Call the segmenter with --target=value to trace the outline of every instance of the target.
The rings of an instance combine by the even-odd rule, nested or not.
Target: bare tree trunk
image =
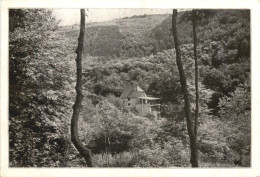
[[[176,53],[176,62],[178,67],[180,78],[180,82],[184,98],[185,104],[184,108],[185,110],[187,126],[190,141],[191,159],[191,163],[192,167],[198,167],[197,148],[197,146],[193,128],[193,126],[191,114],[191,107],[189,98],[189,94],[187,86],[186,77],[183,68],[183,64],[181,58],[181,54],[178,37],[177,30],[177,26],[176,22],[177,16],[177,9],[175,9],[173,10],[172,21],[172,28],[175,45]]]
[[[198,72],[197,55],[197,49],[196,51],[197,45],[197,40],[196,23],[196,10],[194,10],[192,11],[193,15],[192,17],[193,29],[194,45],[194,51],[195,67],[195,82],[196,98],[196,104],[195,117],[195,121],[194,119],[195,123],[194,128],[195,139],[197,140],[197,136],[198,122],[199,106],[199,97],[198,80]]]
[[[82,91],[82,64],[81,59],[82,61],[83,46],[85,30],[85,11],[86,10],[82,9],[80,10],[81,14],[80,33],[78,40],[78,46],[76,50],[77,56],[76,60],[77,74],[76,93],[76,100],[74,105],[73,106],[73,113],[71,121],[71,140],[74,145],[79,152],[81,156],[83,156],[86,162],[87,166],[92,167],[92,163],[91,154],[90,150],[86,148],[80,140],[79,138],[78,131],[78,121],[81,109],[82,109],[82,100],[83,96]]]

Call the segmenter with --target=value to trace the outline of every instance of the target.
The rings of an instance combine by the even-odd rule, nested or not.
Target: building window
[[[128,101],[130,101],[130,98],[128,98]]]
[[[130,106],[130,103],[128,103],[128,106]]]

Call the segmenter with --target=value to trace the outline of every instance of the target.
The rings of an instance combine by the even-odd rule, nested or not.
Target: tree
[[[234,92],[232,92],[230,97],[226,96],[222,97],[219,102],[220,113],[221,121],[228,125],[232,131],[226,135],[229,143],[229,147],[235,151],[240,157],[236,163],[239,163],[240,165],[250,167],[251,143],[251,98],[251,94],[250,79],[248,80],[238,86]],[[240,156],[247,155],[243,158]]]
[[[60,90],[66,90],[63,83],[66,79],[64,70],[60,70],[65,66],[69,65],[62,63],[67,56],[69,50],[66,44],[61,45],[61,39],[63,39],[57,30],[57,21],[53,18],[51,10],[43,9],[9,9],[9,15],[10,19],[9,24],[9,102],[9,159],[11,167],[28,167],[65,166],[59,159],[64,159],[67,143],[67,132],[68,128],[65,114],[69,114],[69,109],[66,105],[68,97],[66,94],[62,94]],[[65,47],[67,51],[61,53]],[[63,158],[55,158],[58,156]]]
[[[196,98],[196,108],[195,112],[194,129],[195,138],[197,141],[197,136],[198,122],[199,106],[199,98],[198,81],[198,71],[197,54],[197,39],[196,24],[197,22],[196,17],[197,19],[196,14],[196,10],[193,10],[192,12],[193,14],[192,19],[193,29],[194,45],[194,51],[195,67],[195,82]]]
[[[192,119],[191,114],[191,108],[189,96],[189,92],[188,91],[186,77],[185,73],[183,69],[183,64],[181,58],[181,54],[178,37],[176,21],[177,17],[177,9],[175,9],[173,10],[172,21],[172,30],[174,39],[176,54],[176,62],[178,67],[180,78],[180,82],[184,98],[185,104],[184,108],[185,110],[186,119],[188,132],[189,136],[190,143],[191,157],[191,161],[192,167],[198,167],[197,149],[197,145],[193,127]]]
[[[78,40],[78,46],[76,50],[77,58],[76,57],[77,74],[76,93],[76,100],[74,105],[73,106],[73,113],[71,121],[71,140],[74,145],[79,152],[81,156],[83,156],[86,162],[86,163],[89,167],[93,167],[90,150],[86,148],[80,140],[79,138],[78,131],[78,121],[82,106],[82,100],[83,96],[82,91],[82,62],[83,46],[85,30],[85,11],[86,10],[82,9],[80,10],[81,14],[80,32]]]

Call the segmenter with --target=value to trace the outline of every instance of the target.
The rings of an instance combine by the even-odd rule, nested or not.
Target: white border
[[[184,0],[180,1],[168,0],[109,0],[97,0],[93,1],[87,0],[64,0],[60,1],[50,0],[4,0],[1,3],[1,66],[1,96],[1,133],[0,170],[1,177],[18,176],[32,177],[39,176],[53,176],[57,177],[62,176],[81,176],[139,176],[233,176],[237,177],[242,176],[260,176],[260,136],[259,119],[258,115],[260,115],[260,86],[259,82],[260,72],[260,56],[259,52],[260,42],[260,0]],[[8,168],[8,8],[40,8],[38,7],[45,8],[168,8],[226,8],[230,9],[245,8],[251,9],[251,53],[252,97],[252,161],[251,168],[206,168],[194,169],[188,168],[158,169],[152,168],[138,169],[126,168],[128,169],[118,168],[95,168],[91,169],[77,168]]]

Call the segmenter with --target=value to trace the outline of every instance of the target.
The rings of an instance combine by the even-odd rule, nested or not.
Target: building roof
[[[144,91],[133,91],[129,96],[128,94],[128,98],[135,98],[142,97],[146,97],[146,95]]]
[[[122,93],[120,97],[121,98],[133,98],[142,97],[146,97],[146,95],[144,91],[144,90],[141,89],[138,85],[133,83],[128,83],[130,84],[127,84]]]
[[[128,98],[128,95],[132,94],[130,93],[133,92],[134,88],[134,85],[132,84],[127,84],[122,93],[121,94],[120,98]]]

